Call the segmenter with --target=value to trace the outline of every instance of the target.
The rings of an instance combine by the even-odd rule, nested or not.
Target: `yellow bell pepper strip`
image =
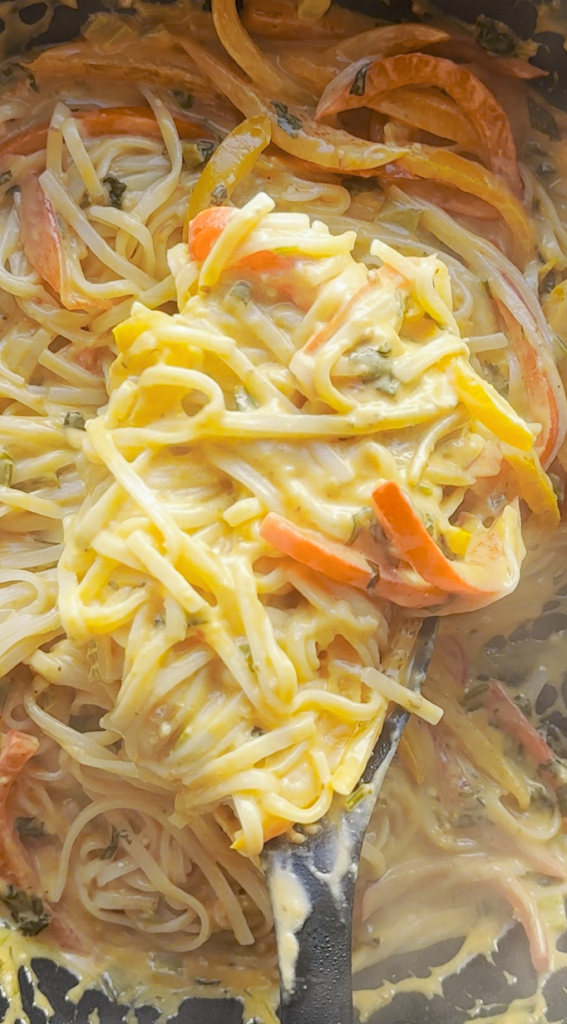
[[[550,479],[543,469],[535,452],[528,455],[521,455],[513,453],[505,454],[504,459],[512,469],[518,483],[520,495],[533,513],[539,517],[551,528],[555,528],[560,522],[560,512],[556,496]]]
[[[405,607],[425,607],[443,602],[447,596],[439,589],[407,582],[394,570],[379,571],[358,551],[312,530],[299,527],[277,513],[270,512],[265,518],[260,529],[261,536],[275,548],[288,556],[331,579],[369,592],[373,596],[383,597]]]
[[[470,544],[467,553],[467,561],[454,563],[445,556],[427,530],[408,497],[397,482],[388,479],[377,485],[372,496],[375,513],[386,534],[395,544],[401,557],[407,560],[425,581],[433,586],[451,593],[472,596],[495,594],[509,589],[517,583],[517,565],[509,565],[512,556],[517,563],[516,552],[511,552],[504,542],[502,526],[513,525],[506,522],[511,517],[518,518],[518,512],[510,505],[485,534]]]
[[[321,97],[315,116],[319,118],[359,107],[371,107],[377,97],[403,86],[428,86],[443,90],[454,100],[475,126],[485,147],[489,165],[494,173],[503,178],[516,195],[523,195],[523,185],[518,167],[515,143],[510,123],[504,109],[489,89],[466,67],[447,59],[422,53],[410,53],[379,59],[374,58],[357,60],[332,80]],[[437,134],[437,125],[434,116],[428,130]]]
[[[522,269],[533,255],[535,246],[533,229],[523,205],[503,180],[481,165],[445,148],[414,144],[405,154],[391,158],[396,163],[389,163],[375,172],[387,183],[399,175],[408,179],[421,178],[451,186],[485,201],[495,209],[506,223],[510,232],[512,259]]]
[[[458,359],[453,362],[451,374],[453,384],[460,399],[473,417],[490,430],[499,439],[522,451],[530,451],[534,444],[534,435],[528,426],[491,384],[480,379],[465,361]]]
[[[506,306],[498,299],[494,299],[495,303],[517,355],[522,373],[522,378],[527,394],[531,411],[534,421],[542,425],[542,432],[535,445],[536,451],[543,465],[548,465],[555,451],[560,430],[560,416],[557,398],[543,359],[528,341],[521,325]]]
[[[267,147],[271,139],[271,126],[268,118],[261,114],[241,122],[222,142],[212,156],[202,172],[191,195],[187,217],[189,222],[200,212],[215,203],[219,207],[229,198],[237,184],[250,173],[262,151]]]

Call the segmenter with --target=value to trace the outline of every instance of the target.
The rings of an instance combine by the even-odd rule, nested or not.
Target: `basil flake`
[[[303,126],[301,119],[289,111],[286,105],[278,101],[272,101],[272,105],[276,113],[278,126],[293,138],[296,138]]]
[[[484,15],[479,15],[476,21],[477,33],[477,41],[480,46],[489,53],[500,56],[510,56],[515,53],[516,47],[514,38],[506,30],[505,26]]]
[[[103,178],[103,184],[107,185],[110,202],[113,207],[120,209],[122,208],[122,198],[127,189],[127,185],[111,174]]]
[[[355,76],[348,94],[360,97],[365,94],[366,78],[369,66],[369,64],[367,63],[360,67]]]
[[[44,824],[35,816],[17,817],[15,820],[16,829],[20,837],[40,838],[48,835]]]
[[[48,926],[50,919],[50,915],[44,908],[43,902],[38,896],[26,893],[22,890],[16,890],[13,885],[9,885],[5,894],[0,897],[1,901],[7,906],[14,921],[23,936],[35,936]]]
[[[117,829],[116,826],[112,825],[110,842],[100,855],[99,859],[104,860],[111,860],[115,855],[118,849],[119,843],[122,840],[131,845],[131,839],[127,831]]]

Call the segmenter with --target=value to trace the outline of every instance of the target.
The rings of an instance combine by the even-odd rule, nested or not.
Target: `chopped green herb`
[[[534,100],[532,96],[528,93],[527,98],[528,113],[531,126],[537,131],[545,135],[552,141],[560,141],[561,134],[555,119],[550,111]]]
[[[12,176],[12,170],[7,170],[0,174],[0,186],[7,184],[11,180]]]
[[[372,378],[371,382],[377,390],[390,395],[395,395],[400,387],[400,382],[393,374],[386,372]]]
[[[195,170],[209,160],[216,147],[213,141],[199,140],[196,142],[182,142],[182,149],[184,161],[186,166],[189,171]]]
[[[346,799],[346,805],[348,810],[351,810],[367,796],[372,793],[372,788],[369,784],[361,783],[355,789]]]
[[[477,36],[477,41],[479,45],[489,53],[500,56],[510,56],[514,54],[516,49],[515,39],[509,34],[504,25],[484,15],[479,15],[476,20]]]
[[[278,126],[293,138],[296,138],[303,126],[301,119],[289,111],[286,105],[278,101],[272,101],[272,105],[276,113]]]
[[[347,542],[349,546],[353,544],[363,529],[371,525],[374,518],[372,509],[369,507],[364,507],[352,516],[352,521],[353,525],[351,533]]]
[[[111,174],[103,178],[103,182],[108,188],[109,199],[112,206],[118,209],[122,209],[122,202],[124,194],[127,189],[127,185]]]
[[[251,649],[249,642],[246,638],[239,638],[236,642],[238,647],[243,655],[249,668],[252,669],[253,667],[253,660],[252,656]]]
[[[233,391],[236,409],[241,412],[245,412],[258,407],[258,404],[252,395],[241,385],[237,385]]]
[[[174,89],[171,92],[179,107],[184,110],[188,110],[192,108],[194,104],[194,99],[192,95],[186,91],[182,90]]]
[[[13,885],[9,885],[5,894],[0,897],[1,901],[7,906],[14,921],[23,936],[35,936],[48,926],[50,919],[50,915],[45,909],[42,901],[38,896],[29,894],[21,890],[16,890]]]
[[[565,479],[554,473],[548,473],[549,478],[553,488],[557,500],[560,505],[564,503],[565,497]]]
[[[366,63],[360,67],[355,76],[349,91],[350,94],[359,97],[365,94],[366,77],[367,75],[369,65]]]
[[[210,197],[210,202],[212,206],[220,206],[228,199],[228,191],[226,185],[223,183],[218,183],[212,191]]]
[[[227,295],[227,299],[240,302],[246,305],[249,303],[252,297],[252,288],[248,282],[244,281],[237,281],[230,289]]]
[[[31,816],[29,817],[17,817],[15,820],[16,830],[21,837],[39,838],[47,836],[49,833],[46,831],[45,826],[37,817]]]
[[[476,710],[482,706],[483,702],[481,698],[489,689],[489,684],[486,682],[481,682],[468,689],[463,696],[462,703],[468,711]]]
[[[131,845],[131,839],[127,831],[117,829],[116,826],[112,825],[110,842],[100,855],[99,859],[104,860],[111,860],[115,855],[118,849],[119,844],[121,840]]]
[[[76,411],[69,411],[65,416],[63,423],[67,427],[80,430],[85,430],[85,420],[82,414]]]
[[[11,483],[14,463],[10,455],[3,451],[0,455],[0,485],[9,487]]]

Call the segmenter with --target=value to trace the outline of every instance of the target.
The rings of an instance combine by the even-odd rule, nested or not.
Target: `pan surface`
[[[491,960],[479,954],[457,975],[450,976],[442,983],[442,992],[430,998],[417,991],[403,991],[371,1018],[369,1024],[462,1024],[489,1016],[499,1018],[515,999],[528,999],[537,989],[524,930],[516,925],[505,934]],[[567,0],[553,0],[539,4],[528,0],[436,0],[435,8],[472,25],[479,19],[488,31],[499,35],[503,47],[504,25],[510,29],[510,47],[517,38],[541,44],[531,62],[549,72],[548,77],[536,80],[533,85],[557,107],[567,111],[567,45],[565,36],[555,29],[564,22],[567,35]],[[35,992],[30,973],[22,966],[19,977],[23,1009],[31,1024],[91,1024],[97,1013],[100,1024],[119,1024],[138,1020],[140,1024],[152,1024],[161,1014],[155,1006],[130,1007],[109,991],[88,988],[76,1004],[69,996],[78,981],[74,975],[45,957],[31,960],[39,990],[47,997],[55,1013],[50,1019],[35,1003]],[[516,628],[511,637],[495,636],[485,649],[485,663],[476,667],[518,687],[532,670],[538,647],[553,638],[563,651],[562,663],[567,667],[567,568],[556,584],[556,599],[544,607],[541,616]],[[45,3],[5,0],[0,5],[0,50],[5,58],[17,58],[22,50],[1,44],[5,24],[18,17],[27,26],[37,25],[38,32],[24,47],[72,40],[92,14],[113,7],[96,0],[77,0],[77,9],[58,5],[49,24]],[[404,979],[428,977],[431,969],[450,961],[463,940],[438,943],[412,955],[394,956],[355,977],[355,989],[377,988],[384,982],[396,983]],[[263,1024],[260,1020],[245,1018],[239,1001],[215,998],[185,998],[167,1024]],[[415,20],[420,4],[404,0],[343,0],[342,6],[391,22]],[[560,686],[545,685],[535,710],[556,730],[564,734],[567,755],[567,670]],[[554,974],[545,987],[548,1021],[567,1024],[567,969]],[[0,1024],[6,1016],[9,1004],[2,991],[0,966]],[[567,952],[567,931],[557,945]]]

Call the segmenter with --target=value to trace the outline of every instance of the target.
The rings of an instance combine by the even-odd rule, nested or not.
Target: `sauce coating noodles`
[[[392,701],[413,712],[365,841],[355,925],[357,969],[442,939],[468,937],[445,973],[490,950],[513,918],[521,923],[539,976],[564,964],[555,943],[565,923],[567,771],[558,737],[536,731],[535,686],[525,698],[474,666],[483,642],[535,617],[563,584],[553,571],[566,543],[562,517],[567,406],[562,383],[567,259],[564,119],[529,89],[538,72],[524,57],[493,58],[447,22],[385,27],[337,8],[250,0],[241,18],[231,0],[213,0],[211,14],[189,4],[93,17],[80,41],[45,51],[12,72],[0,108],[0,448],[0,670],[3,692],[0,800],[2,898],[16,977],[19,932],[33,951],[49,943],[83,966],[94,944],[99,973],[118,946],[150,959],[152,982],[218,980],[232,993],[248,987],[268,1003],[275,962],[271,911],[259,859],[265,842],[283,833],[299,844],[335,800],[356,801],[358,784]],[[405,689],[408,658],[423,614],[442,616],[441,641],[422,697]],[[356,996],[365,1014],[394,998],[386,987]],[[540,1019],[544,1004],[540,987],[521,1019]],[[301,41],[307,18],[313,39]]]

